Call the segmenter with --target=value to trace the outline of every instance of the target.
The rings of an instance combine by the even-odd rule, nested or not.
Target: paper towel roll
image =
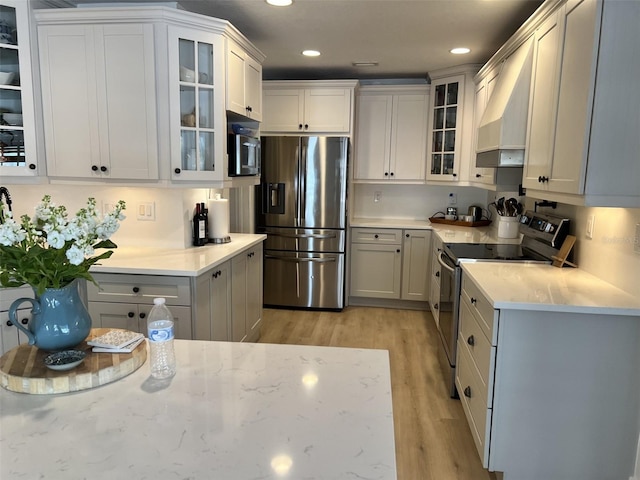
[[[227,199],[220,198],[218,193],[215,198],[209,200],[208,214],[209,230],[209,239],[224,239],[225,237],[229,237],[229,205]]]

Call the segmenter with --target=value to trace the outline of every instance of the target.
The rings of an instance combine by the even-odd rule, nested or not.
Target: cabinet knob
[[[476,174],[475,177],[477,178],[479,178],[483,175],[479,174]]]
[[[473,297],[470,298],[471,303],[475,305],[477,303],[477,299]]]
[[[402,251],[399,249],[397,249],[396,252],[399,253]]]
[[[539,183],[543,183],[548,182],[549,178],[545,176],[540,176],[539,175],[538,180]]]
[[[299,129],[302,130],[303,126],[302,124],[299,124]]]
[[[452,174],[453,177],[457,177],[457,174],[455,173]]]
[[[385,172],[384,175],[387,176],[390,174],[387,172]]]
[[[11,326],[13,326],[13,324],[9,319],[6,323],[6,325],[10,327]]]
[[[390,172],[390,176],[394,176],[394,173],[392,172]]]
[[[378,239],[376,238],[379,238],[379,235],[377,234],[375,234],[374,237],[374,238]]]
[[[464,395],[469,398],[471,398],[472,394],[471,395],[471,390],[470,386],[467,386],[464,390]]]
[[[467,340],[467,342],[470,346],[474,346],[475,344],[475,339],[473,335],[470,335]]]
[[[438,277],[440,277],[440,273],[438,270],[436,273],[435,271],[435,276]]]
[[[251,112],[252,111],[252,107],[250,106],[246,106],[245,109],[247,112]]]
[[[92,165],[91,170],[94,171],[98,171],[98,169],[99,169],[97,165]]]
[[[133,318],[134,316],[134,312],[128,312],[127,316],[130,318]]]
[[[101,166],[100,169],[101,172],[105,172],[107,171],[107,167],[105,166]]]
[[[181,169],[179,168],[175,168],[174,171],[176,174],[180,174],[181,173]]]
[[[410,234],[406,234],[406,238],[409,238],[410,236]]]
[[[27,325],[29,321],[29,319],[27,318],[23,318],[21,321],[21,322],[23,325]]]
[[[139,315],[139,318],[144,319],[146,316],[147,315],[143,312],[142,311]]]
[[[438,310],[439,308],[439,304],[437,303],[435,303],[433,307],[434,307],[435,310]]]
[[[307,130],[309,127],[309,125],[307,124],[304,125],[305,130]]]
[[[32,163],[30,164],[29,165],[29,169],[34,170],[36,169],[36,165]]]
[[[213,273],[212,276],[213,278],[217,278],[218,277],[218,273],[217,271]]]
[[[132,290],[135,293],[139,293],[140,290],[139,287],[133,287]]]

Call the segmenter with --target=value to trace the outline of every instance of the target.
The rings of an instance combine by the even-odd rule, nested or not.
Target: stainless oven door
[[[439,332],[449,369],[445,368],[447,377],[446,380],[452,395],[455,396],[455,382],[456,346],[458,331],[459,309],[459,300],[461,284],[461,268],[444,252],[439,252],[438,261],[441,266],[441,283],[439,305]]]

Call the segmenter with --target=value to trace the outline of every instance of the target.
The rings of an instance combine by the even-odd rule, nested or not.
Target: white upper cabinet
[[[537,28],[530,106],[525,170],[523,184],[530,196],[579,205],[640,207],[640,163],[637,158],[640,147],[640,118],[638,111],[640,96],[636,79],[640,77],[640,29],[637,22],[640,17],[640,2],[585,0],[569,0]]]
[[[425,173],[427,117],[429,86],[400,87],[396,86],[384,87],[361,87],[357,100],[354,181],[393,181],[403,183],[424,183]]]
[[[227,110],[231,111],[256,121],[262,121],[262,67],[260,63],[254,59],[248,54],[235,42],[228,40],[227,45]]]
[[[38,10],[34,13],[38,26],[42,80],[43,111],[48,172],[53,177],[139,181],[158,180],[191,186],[232,187],[237,181],[228,175],[227,138],[227,100],[243,106],[242,114],[247,117],[246,105],[251,105],[252,120],[261,116],[261,62],[265,57],[226,21],[167,7],[153,6],[124,6],[120,8],[95,8]],[[230,59],[227,55],[227,41],[236,56]],[[240,90],[230,89],[229,81]],[[243,178],[237,184],[248,184]]]
[[[426,177],[427,181],[446,182],[456,184],[468,184],[469,169],[471,164],[475,164],[475,149],[471,147],[475,137],[473,125],[473,116],[475,93],[475,85],[471,79],[478,70],[473,66],[454,68],[436,72],[429,72],[432,79],[428,116],[429,124],[427,142],[427,170]]]
[[[34,100],[32,85],[29,16],[29,4],[23,0],[0,0],[0,113],[0,173],[2,177],[8,176],[27,177],[44,176],[43,164],[39,164],[36,152],[36,142]]]
[[[305,134],[332,133],[350,135],[352,128],[354,93],[357,81],[270,81],[263,83],[263,121],[261,125],[261,133],[298,133]]]
[[[43,92],[43,107],[48,175],[52,177],[68,177],[148,180],[158,178],[154,48],[152,25],[138,24],[77,25],[76,24],[39,25],[40,64]]]
[[[477,130],[480,124],[481,119],[496,82],[499,75],[499,68],[496,68],[484,77],[476,87],[474,115],[474,138],[473,145],[477,145]],[[475,166],[475,160],[472,153],[472,157],[469,172],[469,182],[490,185],[495,184],[495,168],[484,168]]]

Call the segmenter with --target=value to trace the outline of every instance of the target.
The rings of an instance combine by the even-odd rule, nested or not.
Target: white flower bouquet
[[[119,229],[119,222],[126,217],[121,213],[127,207],[124,201],[119,201],[113,210],[103,216],[97,211],[95,198],[89,198],[86,207],[79,210],[74,218],[69,219],[65,206],[56,206],[46,194],[36,207],[34,218],[23,214],[20,224],[14,220],[10,212],[5,213],[5,219],[0,225],[0,285],[6,287],[14,287],[26,284],[32,286],[37,295],[41,295],[47,288],[62,288],[79,278],[95,282],[89,272],[90,267],[102,259],[109,258],[114,251],[108,250],[95,256],[95,249],[111,249],[118,246],[108,239]],[[0,201],[0,208],[5,208]]]

